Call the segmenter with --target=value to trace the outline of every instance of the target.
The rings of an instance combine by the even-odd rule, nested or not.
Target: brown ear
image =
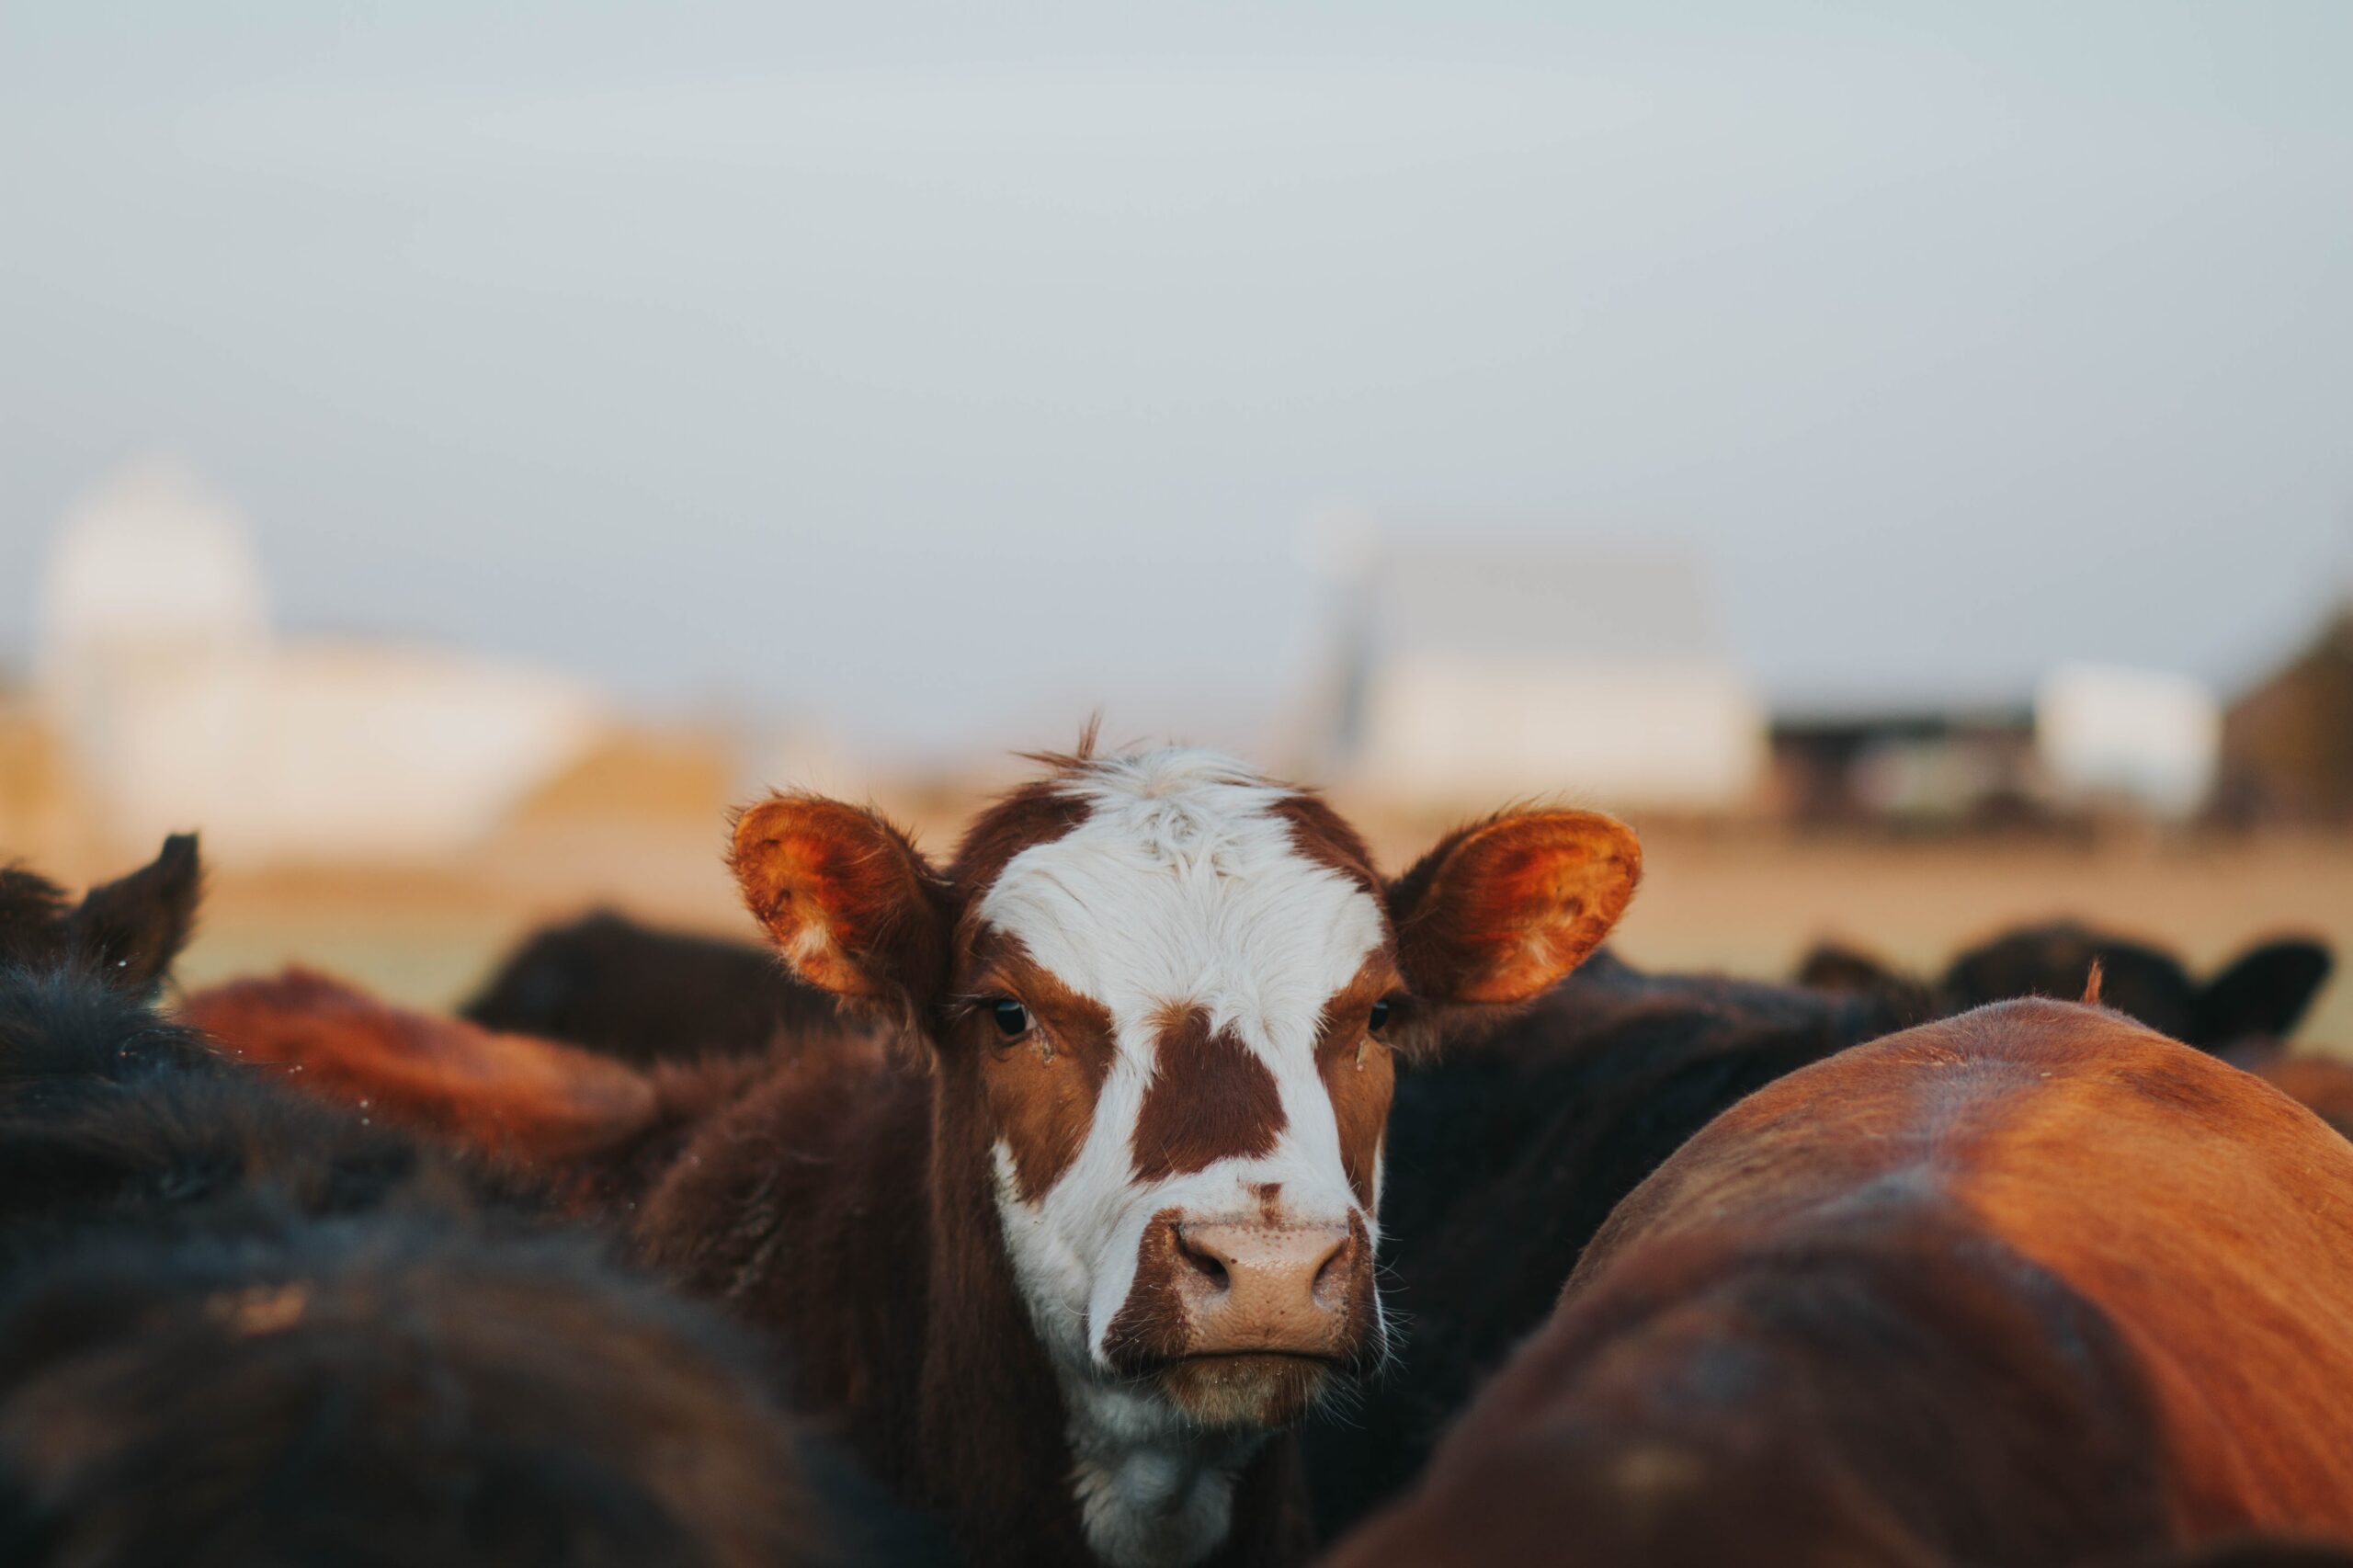
[[[1390,887],[1390,908],[1398,937],[1401,968],[1415,994],[1440,1004],[1507,1004],[1529,1000],[1567,974],[1600,943],[1625,910],[1641,876],[1641,850],[1632,832],[1608,816],[1561,810],[1504,815],[1449,835]]]
[[[761,922],[790,968],[808,983],[846,998],[919,1008],[934,1000],[945,983],[950,915],[945,884],[901,832],[871,812],[813,795],[778,795],[747,808],[737,820],[731,862],[749,910]]]

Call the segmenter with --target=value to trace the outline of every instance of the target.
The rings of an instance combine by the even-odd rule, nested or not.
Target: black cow
[[[553,1227],[546,1200],[524,1177],[412,1140],[372,1118],[302,1096],[228,1058],[113,983],[119,969],[74,962],[0,967],[0,1562],[37,1568],[131,1568],[139,1564],[437,1563],[450,1568],[926,1562],[938,1551],[928,1528],[881,1502],[871,1485],[780,1414],[778,1371],[711,1315],[609,1261],[603,1241]]]
[[[1818,945],[1802,963],[1796,979],[1810,988],[1871,994],[1914,1025],[1996,1001],[2035,996],[2074,1001],[2085,996],[2092,967],[2100,969],[2100,1001],[2170,1038],[2226,1057],[2275,1045],[2291,1033],[2330,976],[2334,960],[2327,946],[2308,937],[2281,937],[2257,942],[2203,982],[2194,977],[2176,955],[2147,942],[2067,920],[2010,929],[1961,952],[1934,983],[1911,976],[1867,953],[1835,942]]]
[[[77,903],[50,880],[20,866],[0,867],[0,967],[73,968],[103,977],[114,987],[143,1000],[153,996],[192,931],[203,879],[196,836],[185,835],[168,837],[154,862],[115,881],[92,889]]]
[[[529,936],[460,1010],[466,1019],[488,1028],[546,1038],[589,1048],[636,1064],[764,1051],[779,1037],[801,1041],[839,1024],[833,997],[791,977],[768,949],[743,942],[650,927],[614,912],[598,910],[568,924],[544,927]]]

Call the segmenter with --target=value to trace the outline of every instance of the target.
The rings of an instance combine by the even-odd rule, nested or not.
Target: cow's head
[[[1625,827],[1590,812],[1531,812],[1502,815],[1449,835],[1401,879],[1381,880],[1358,836],[1320,799],[1202,751],[1170,750],[1108,758],[1066,757],[982,814],[944,871],[873,813],[821,798],[780,795],[741,815],[733,857],[746,900],[796,971],[837,994],[903,1013],[930,1038],[946,1084],[963,1083],[988,1157],[1005,1250],[1034,1324],[1066,1377],[1154,1391],[1196,1426],[1249,1430],[1295,1419],[1334,1373],[1378,1358],[1386,1337],[1372,1276],[1392,1053],[1430,1040],[1451,1016],[1527,1001],[1563,976],[1599,942],[1628,903],[1639,874],[1639,847]]]

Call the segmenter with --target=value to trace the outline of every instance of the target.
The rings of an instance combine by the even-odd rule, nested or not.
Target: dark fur
[[[145,1563],[745,1563],[928,1560],[939,1549],[833,1454],[797,1439],[766,1394],[779,1380],[707,1314],[617,1270],[586,1238],[551,1233],[540,1192],[518,1177],[280,1086],[81,969],[0,972],[0,1562],[129,1567]]]
[[[1307,1467],[1320,1528],[1334,1536],[1408,1484],[1472,1392],[1551,1312],[1563,1282],[1610,1209],[1718,1112],[1770,1081],[1893,1028],[1900,1021],[1873,1001],[1711,977],[1642,973],[1604,950],[1500,1031],[1428,1062],[1403,1061],[1390,1124],[1382,1215],[1387,1298],[1404,1324],[1398,1361],[1356,1407],[1306,1428]]]
[[[194,835],[168,837],[154,862],[117,881],[91,889],[77,904],[69,902],[62,888],[21,866],[0,869],[0,967],[71,968],[103,979],[113,987],[142,1000],[153,996],[191,933],[202,889],[202,869]]]
[[[533,932],[498,968],[462,1008],[460,1016],[485,1028],[552,1039],[594,1049],[634,1063],[762,1051],[781,1035],[798,1039],[835,1027],[839,1016],[831,995],[794,979],[767,949],[752,944],[650,927],[609,910]]]
[[[1910,976],[1860,950],[1830,942],[1817,947],[1800,965],[1798,983],[1819,989],[1869,994],[1903,1015],[1906,1025],[1960,1013],[1990,1002],[2034,996],[2073,1001],[2083,997],[2092,967],[2101,971],[2100,1001],[2170,1038],[2219,1055],[2255,1051],[2282,1041],[2293,1031],[2331,974],[2334,957],[2325,946],[2309,938],[2285,937],[2256,943],[2205,981],[2197,980],[2177,956],[2154,945],[2068,920],[2009,929],[1959,954],[1934,983]]]
[[[653,1565],[749,1568],[836,1560],[784,1417],[755,1394],[765,1369],[703,1312],[615,1273],[582,1243],[544,1238],[488,1244],[437,1221],[379,1217],[312,1225],[262,1241],[194,1233],[174,1240],[100,1246],[64,1258],[21,1282],[0,1314],[0,1560],[95,1568],[170,1562],[221,1564]]]
[[[278,1087],[217,1057],[201,1035],[161,1019],[149,1007],[76,971],[0,971],[0,1273],[101,1230],[164,1233],[198,1222],[227,1233],[270,1233],[306,1219],[359,1214],[390,1208],[532,1214],[544,1207],[534,1187],[460,1153],[424,1150],[405,1134]]]

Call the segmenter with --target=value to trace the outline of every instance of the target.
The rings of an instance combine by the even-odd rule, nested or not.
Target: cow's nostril
[[[1211,1242],[1207,1242],[1188,1233],[1187,1226],[1180,1224],[1175,1227],[1178,1256],[1211,1286],[1222,1292],[1231,1289],[1230,1259]]]
[[[1342,1235],[1317,1267],[1311,1287],[1312,1295],[1320,1302],[1327,1302],[1335,1296],[1344,1294],[1357,1245],[1353,1233]]]

